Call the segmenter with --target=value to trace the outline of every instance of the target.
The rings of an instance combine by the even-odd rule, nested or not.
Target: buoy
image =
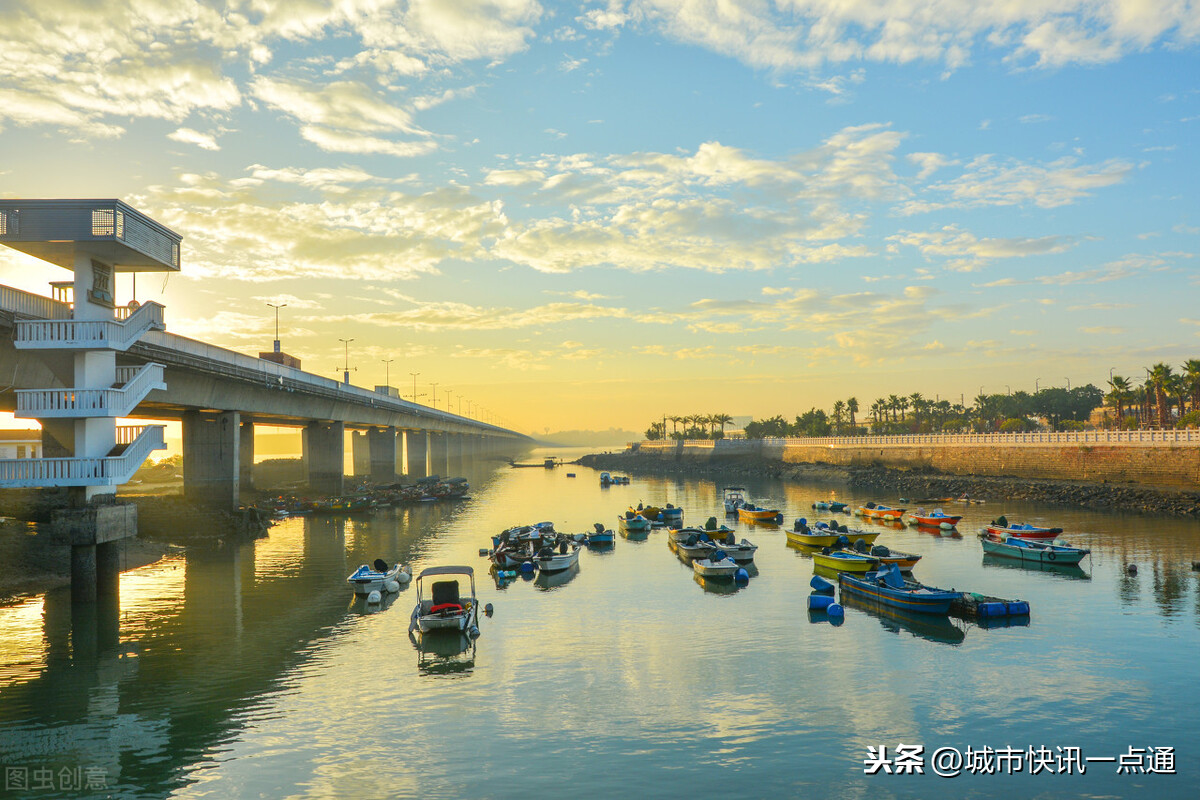
[[[398,593],[400,589],[400,585],[396,580],[391,580],[386,583],[384,588],[390,593]]]
[[[402,585],[407,584],[411,579],[411,569],[407,564],[401,568],[400,572],[396,576],[396,581]]]
[[[484,557],[491,555],[491,550],[487,548],[479,548],[479,556]]]
[[[531,574],[534,570],[534,564],[530,561],[524,561],[520,566],[520,571],[525,574]]]
[[[808,597],[808,610],[827,610],[830,606],[835,604],[832,596],[820,594],[813,594]]]
[[[735,581],[739,584],[744,584],[748,583],[750,577],[747,570],[743,568],[738,568],[734,574]]]
[[[836,603],[832,603],[826,607],[826,612],[831,618],[836,617],[844,617],[844,610],[842,606]]]
[[[367,599],[367,604],[376,604],[380,603],[382,598],[381,593],[377,590],[373,590],[368,594]]]
[[[939,526],[942,530],[952,530],[955,526],[954,524],[946,522],[942,522]]]
[[[566,477],[571,478],[575,478],[577,474],[573,473],[566,473]]]
[[[494,608],[492,603],[487,603],[484,608],[485,615],[490,618],[493,614]]]
[[[1129,564],[1126,568],[1127,573],[1132,575],[1137,573],[1137,568],[1136,564]]]
[[[477,626],[471,626],[468,631],[468,634],[472,639],[480,637],[480,632]]]

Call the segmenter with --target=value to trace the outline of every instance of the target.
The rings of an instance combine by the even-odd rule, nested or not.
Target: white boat
[[[651,525],[650,521],[643,516],[626,512],[626,515],[618,515],[618,522],[621,529],[627,531],[648,531]]]
[[[533,562],[541,572],[556,572],[568,569],[579,563],[579,556],[583,546],[576,542],[561,541],[556,549],[549,545],[544,546],[534,557]]]
[[[717,550],[711,558],[697,559],[692,561],[694,572],[706,578],[733,578],[736,572],[741,567],[721,550]]]
[[[372,592],[376,592],[386,593],[388,584],[394,582],[399,586],[407,583],[412,575],[409,567],[396,564],[389,568],[385,562],[377,559],[373,567],[365,564],[360,566],[355,572],[348,576],[347,580],[356,595],[368,595]]]
[[[723,501],[726,514],[729,515],[736,514],[738,509],[745,501],[743,493],[744,487],[726,487],[724,491]]]
[[[418,629],[422,634],[439,631],[465,631],[471,636],[478,636],[478,606],[473,569],[468,566],[445,566],[425,568],[416,578],[417,601],[411,617],[410,630]],[[469,594],[464,594],[462,582],[463,577],[469,581]],[[433,581],[426,597],[426,581],[431,578],[442,578]]]

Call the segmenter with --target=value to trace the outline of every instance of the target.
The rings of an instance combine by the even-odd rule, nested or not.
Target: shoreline
[[[719,478],[731,482],[744,477],[768,478],[799,482],[825,482],[884,493],[884,497],[959,497],[963,495],[998,500],[1022,500],[1055,505],[1095,508],[1116,511],[1200,518],[1200,493],[1172,489],[1096,482],[1022,478],[1018,476],[963,476],[924,470],[907,470],[878,466],[841,466],[817,463],[788,463],[756,457],[737,457],[715,461],[672,460],[625,452],[586,455],[578,460],[578,464],[612,472],[704,478]]]

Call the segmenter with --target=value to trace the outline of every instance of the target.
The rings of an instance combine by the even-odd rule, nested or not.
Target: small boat
[[[692,529],[686,537],[680,538],[673,533],[670,542],[677,553],[683,557],[690,559],[707,558],[718,550],[723,551],[730,559],[739,564],[752,563],[758,547],[743,537],[740,543],[733,541],[731,536],[726,539],[714,539],[704,532]]]
[[[869,553],[863,553],[878,560],[881,565],[895,564],[903,572],[910,572],[922,556],[918,554],[897,551],[882,545],[878,545],[871,548]]]
[[[387,585],[393,581],[400,586],[409,582],[412,570],[408,567],[397,564],[389,568],[381,559],[377,559],[372,566],[362,565],[346,579],[356,595],[368,595],[376,590],[382,594],[387,590]]]
[[[739,487],[728,487],[723,490],[723,502],[726,514],[731,515],[736,514],[741,505],[746,501],[743,494],[745,488]]]
[[[611,545],[615,543],[615,533],[610,529],[605,529],[602,523],[594,523],[594,531],[586,535],[586,543],[590,546],[594,546]]]
[[[781,524],[783,520],[783,514],[777,509],[770,509],[760,508],[751,503],[744,503],[737,508],[737,513],[739,521],[774,524]]]
[[[1067,545],[1027,539],[1015,536],[1000,536],[989,533],[980,534],[984,552],[994,555],[1018,559],[1024,561],[1053,563],[1065,565],[1078,565],[1084,557],[1090,554],[1090,550]]]
[[[812,503],[812,509],[825,510],[830,510],[836,512],[845,511],[848,507],[848,503],[833,501],[819,501]]]
[[[603,487],[608,487],[606,486],[612,485],[613,481],[610,473],[606,472],[601,472],[599,478],[600,485]]]
[[[886,521],[897,521],[901,519],[906,509],[870,502],[858,508],[855,513],[860,516],[872,519],[880,519]]]
[[[839,572],[848,572],[865,573],[879,566],[879,561],[875,558],[851,551],[843,550],[813,553],[813,559],[814,563],[829,570]]]
[[[889,565],[860,576],[845,572],[839,573],[839,583],[844,593],[892,607],[921,613],[947,615],[952,602],[961,598],[962,593],[929,587],[912,580],[906,580],[895,566]]]
[[[836,529],[825,523],[817,523],[811,529],[807,526],[806,521],[802,518],[797,520],[794,529],[784,532],[789,543],[811,547],[832,547],[839,546],[839,541],[843,536],[847,540],[840,545],[848,548],[853,545],[860,539],[870,546],[882,532],[876,531],[869,532],[840,526]]]
[[[540,572],[557,572],[568,569],[578,564],[580,552],[583,548],[581,544],[564,540],[559,542],[557,548],[548,544],[543,546],[535,555],[533,561]]]
[[[1035,526],[1027,523],[1019,523],[1009,524],[1006,517],[1002,516],[985,527],[986,533],[1002,537],[1007,536],[1013,536],[1028,539],[1053,540],[1063,532],[1063,528],[1055,528]]]
[[[962,518],[962,515],[947,515],[939,507],[927,515],[921,508],[908,514],[908,524],[948,529],[955,527]]]
[[[470,636],[478,636],[478,606],[473,569],[468,566],[444,566],[426,568],[416,578],[417,601],[411,617],[409,631],[418,630],[423,634],[439,631],[464,631]],[[432,582],[429,598],[425,597],[425,582],[431,578],[446,578]],[[464,596],[462,582],[463,577],[469,581],[469,594]]]
[[[618,515],[618,525],[621,530],[634,532],[639,531],[649,531],[650,527],[650,520],[632,511],[628,511],[625,515]]]
[[[663,521],[668,522],[672,520],[682,520],[683,511],[682,507],[673,506],[673,505],[669,503],[664,507],[660,508],[660,514]]]
[[[695,573],[705,578],[733,578],[739,568],[738,564],[728,557],[722,549],[718,549],[708,558],[692,560],[692,566]]]

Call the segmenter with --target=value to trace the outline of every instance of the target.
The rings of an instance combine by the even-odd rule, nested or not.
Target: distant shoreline
[[[1142,513],[1200,518],[1200,493],[1163,488],[1092,482],[1024,478],[1017,476],[968,476],[876,466],[840,466],[824,464],[794,464],[755,457],[742,457],[711,461],[676,460],[628,452],[601,454],[590,454],[579,459],[578,463],[597,469],[647,475],[667,475],[714,479],[732,483],[743,477],[771,478],[788,481],[829,483],[878,492],[881,500],[894,500],[900,497],[971,497],[998,501],[1021,500],[1057,505]]]

